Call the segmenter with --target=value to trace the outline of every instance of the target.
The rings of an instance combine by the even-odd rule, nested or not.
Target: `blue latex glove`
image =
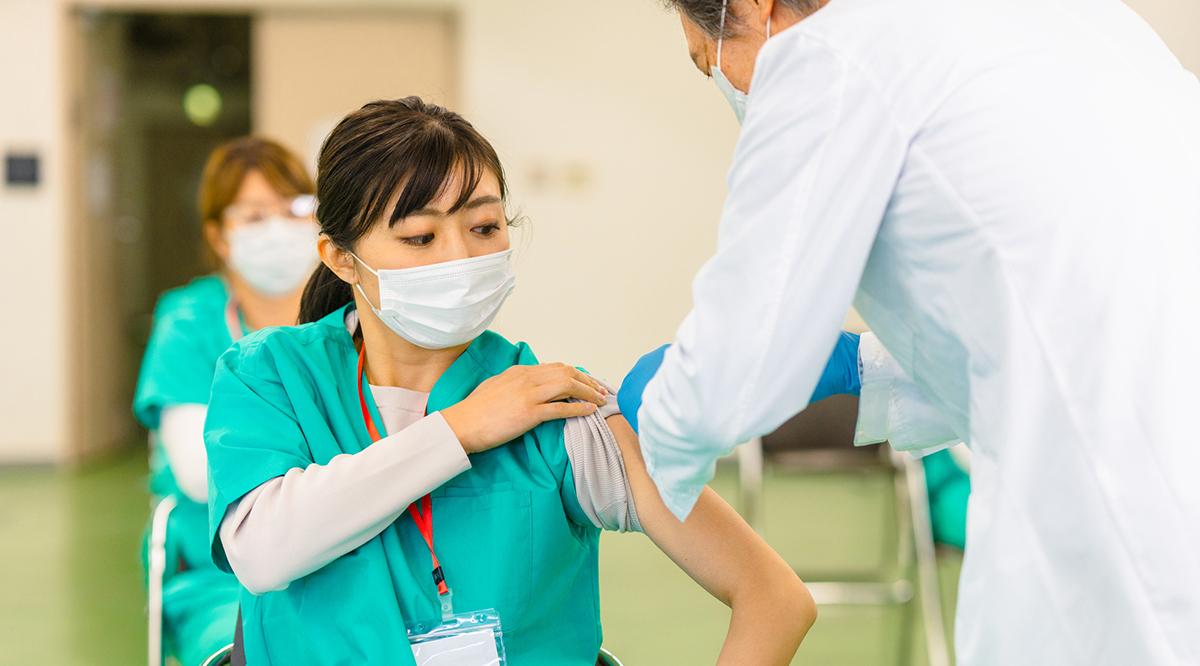
[[[810,400],[810,404],[837,394],[859,394],[861,390],[861,379],[859,369],[859,353],[860,335],[841,331],[832,355],[826,365]],[[638,411],[641,406],[645,387],[657,372],[662,362],[666,350],[670,345],[666,344],[641,357],[625,378],[618,392],[618,403],[622,414],[635,432],[639,432]]]
[[[858,395],[861,391],[861,377],[859,367],[859,357],[860,335],[842,331],[839,335],[835,348],[823,371],[809,402],[814,403],[834,395],[843,394]]]
[[[622,381],[617,398],[621,413],[636,433],[639,429],[638,420],[638,412],[641,406],[645,387],[657,372],[663,360],[664,354],[671,344],[665,344],[642,356]]]

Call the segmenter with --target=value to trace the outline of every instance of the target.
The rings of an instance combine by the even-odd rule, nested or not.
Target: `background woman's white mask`
[[[374,306],[360,284],[356,286],[378,318],[395,333],[413,344],[426,349],[443,349],[467,343],[482,334],[495,318],[501,306],[515,286],[515,275],[511,261],[512,249],[498,253],[406,269],[376,271],[352,253],[354,258],[379,279],[379,307]]]
[[[230,249],[229,264],[252,288],[269,297],[278,297],[291,293],[300,287],[313,271],[319,260],[316,248],[320,228],[313,221],[302,222],[282,217],[277,217],[242,225],[232,230],[227,237]]]

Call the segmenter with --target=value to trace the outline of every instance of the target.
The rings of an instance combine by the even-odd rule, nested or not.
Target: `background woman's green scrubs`
[[[435,546],[459,612],[489,608],[499,610],[510,664],[594,664],[601,644],[598,586],[598,534],[579,506],[563,441],[561,420],[544,424],[504,446],[471,457],[472,468],[432,492]],[[210,468],[210,528],[214,560],[228,571],[217,528],[229,505],[265,481],[344,453],[353,454],[372,444],[364,423],[356,385],[356,347],[344,324],[346,307],[313,324],[260,332],[241,340],[219,360],[205,431]],[[440,617],[429,550],[407,513],[369,542],[278,592],[241,596],[247,661],[255,666],[315,664],[413,664],[404,625]],[[428,401],[430,413],[462,401],[484,380],[512,366],[538,363],[529,348],[487,331],[438,380]]]
[[[942,450],[923,458],[933,533],[936,542],[953,546],[961,549],[965,549],[967,508],[971,488],[969,475],[957,462],[949,450]]]
[[[212,565],[207,533],[207,505],[190,500],[178,486],[161,445],[155,442],[151,455],[150,491],[156,500],[168,496],[176,497],[177,505],[168,524],[166,572],[164,579],[163,600],[165,650],[186,666],[195,666],[232,640],[240,588],[235,578]],[[233,343],[225,315],[229,297],[222,279],[207,275],[162,295],[155,308],[153,328],[140,371],[134,403],[135,416],[148,430],[157,431],[163,409],[174,405],[207,404],[218,357]]]

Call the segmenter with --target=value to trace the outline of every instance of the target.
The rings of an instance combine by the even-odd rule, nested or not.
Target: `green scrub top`
[[[432,492],[435,547],[458,612],[493,608],[499,611],[510,664],[594,664],[601,644],[598,584],[598,532],[579,506],[563,441],[563,422],[548,422],[501,447],[471,457],[471,468]],[[363,419],[357,388],[355,344],[344,323],[349,305],[312,324],[261,331],[238,342],[219,361],[205,427],[210,471],[210,534],[214,562],[229,570],[217,529],[229,505],[263,483],[296,468],[328,463],[335,455],[357,453],[372,444]],[[360,547],[278,591],[255,596],[243,590],[241,599],[246,656],[250,664],[414,664],[404,625],[441,617],[428,548],[407,514]],[[437,382],[428,401],[430,413],[451,406],[468,396],[480,383],[514,365],[537,364],[531,349],[488,331],[474,341]],[[372,401],[367,398],[375,423],[383,423]]]
[[[971,487],[969,474],[958,465],[950,451],[943,450],[923,458],[933,533],[935,541],[961,549],[965,549],[967,511]]]
[[[162,410],[172,405],[207,404],[217,360],[233,341],[226,318],[229,294],[223,280],[214,274],[194,279],[187,285],[165,292],[156,303],[151,334],[142,362],[133,404],[135,416],[148,430],[155,431],[159,427]],[[152,437],[150,480],[151,494],[158,498],[173,496],[178,500],[168,530],[170,555],[177,553],[189,567],[211,568],[207,535],[207,505],[190,500],[179,488],[160,443]]]
[[[213,566],[208,536],[208,505],[190,500],[179,488],[158,438],[151,439],[150,491],[157,498],[174,496],[177,503],[167,526],[166,553],[167,568],[163,582],[164,650],[185,666],[198,666],[210,655],[230,642],[235,624],[240,586],[234,577]],[[177,404],[207,404],[218,357],[233,343],[227,318],[229,295],[223,280],[216,276],[205,276],[163,294],[156,305],[152,330],[139,375],[133,408],[136,418],[150,431],[159,429],[162,410]],[[144,538],[142,552],[144,567],[149,539]]]

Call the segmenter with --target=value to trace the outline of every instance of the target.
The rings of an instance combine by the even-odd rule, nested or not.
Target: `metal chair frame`
[[[202,662],[201,666],[225,666],[230,664],[230,660],[234,647],[232,642],[211,655]]]
[[[605,648],[601,648],[599,656],[598,664],[603,664],[603,666],[624,666],[622,662],[611,652]]]
[[[149,539],[148,560],[148,602],[147,606],[148,624],[148,666],[163,666],[163,584],[166,571],[166,548],[167,528],[171,514],[176,506],[176,498],[168,496],[159,501],[153,509]]]
[[[840,580],[805,580],[818,605],[875,606],[909,606],[915,599],[919,602],[930,666],[949,666],[951,659],[945,633],[936,558],[923,468],[920,461],[882,446],[879,466],[892,471],[895,500],[895,517],[898,528],[896,563],[902,577],[892,580],[882,580],[878,571],[866,575],[844,572],[839,574]],[[740,446],[736,452],[739,474],[739,503],[743,516],[752,527],[761,531],[763,507],[764,470],[767,463],[761,439],[755,439]],[[817,449],[804,453],[779,456],[793,461],[785,467],[830,472],[864,467],[861,462],[846,464],[846,457],[836,449]],[[905,664],[910,660],[913,613],[908,611],[905,615],[898,661]],[[915,584],[906,573],[915,570]]]

